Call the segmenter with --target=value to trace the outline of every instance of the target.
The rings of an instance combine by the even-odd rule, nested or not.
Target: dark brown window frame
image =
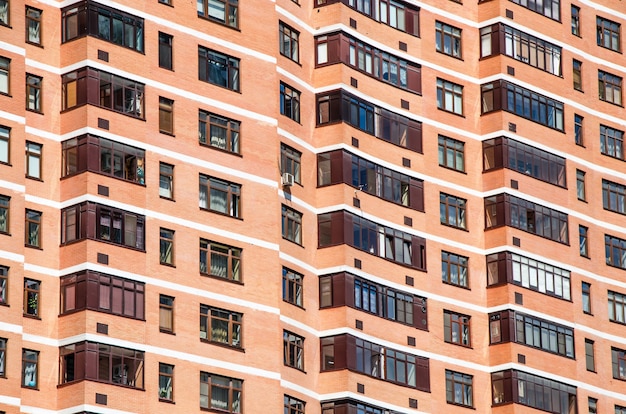
[[[242,255],[243,249],[222,243],[200,238],[200,274],[240,284],[243,284],[242,269]],[[213,272],[211,264],[211,258],[212,254],[225,257],[227,262],[226,267],[225,276],[219,275]]]

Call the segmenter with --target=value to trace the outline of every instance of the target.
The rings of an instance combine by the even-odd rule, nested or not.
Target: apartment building
[[[623,92],[626,2],[613,0],[0,0],[0,413],[121,414],[210,412],[252,414],[564,413],[626,414],[626,183]]]

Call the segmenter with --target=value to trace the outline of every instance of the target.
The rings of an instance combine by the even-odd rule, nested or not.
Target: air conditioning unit
[[[285,186],[293,186],[295,181],[294,176],[293,174],[286,172],[282,174],[282,185]]]

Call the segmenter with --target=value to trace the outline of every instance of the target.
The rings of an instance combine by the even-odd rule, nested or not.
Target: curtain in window
[[[211,408],[225,411],[229,411],[228,396],[228,388],[223,388],[212,384],[211,389]],[[213,377],[211,382],[217,382],[217,378]]]
[[[9,23],[8,22],[8,6],[9,4],[7,0],[0,0],[0,22],[2,22],[5,24]]]
[[[28,26],[28,40],[31,42],[36,43],[40,43],[41,39],[40,38],[40,22],[29,19]]]
[[[213,252],[211,252],[211,275],[219,276],[220,277],[227,278],[228,274],[228,256]]]

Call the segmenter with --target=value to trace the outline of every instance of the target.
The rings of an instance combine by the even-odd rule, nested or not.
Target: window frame
[[[281,142],[280,146],[281,162],[281,173],[290,173],[294,178],[295,183],[301,184],[301,162],[302,152],[299,151]]]
[[[0,25],[10,27],[10,0],[0,0],[0,10],[4,13],[0,13]],[[4,9],[3,10],[2,5],[4,5]]]
[[[442,281],[443,283],[455,286],[469,289],[469,257],[442,250],[441,253]],[[456,271],[452,270],[456,268]]]
[[[626,350],[620,349],[615,347],[611,347],[612,367],[612,378],[617,380],[626,381]]]
[[[11,59],[0,55],[0,95],[11,96],[11,67],[10,69],[11,63]],[[1,88],[2,84],[6,85],[6,91]],[[4,82],[1,80],[4,79]]]
[[[159,96],[159,132],[165,134],[174,136],[174,100]]]
[[[589,242],[588,231],[588,227],[581,225],[579,225],[579,253],[581,257],[589,258],[589,248],[588,244]]]
[[[591,284],[587,282],[583,281],[581,283],[582,309],[585,314],[592,315],[591,298]]]
[[[462,60],[462,29],[456,27],[436,20],[435,25],[435,43],[437,52]]]
[[[211,16],[211,10],[209,4],[210,0],[197,0],[197,17],[214,22],[233,29],[239,29],[238,0],[215,0],[215,3],[221,3],[223,6],[223,10],[224,18],[222,18]],[[218,14],[220,11],[218,8]]]
[[[200,341],[236,349],[243,349],[243,313],[233,311],[203,304],[200,304],[200,327],[199,331]],[[216,334],[224,333],[224,323],[226,323],[226,336]],[[221,324],[215,328],[214,323]]]
[[[300,32],[294,29],[282,21],[279,20],[279,51],[281,55],[299,64],[299,40]]]
[[[10,203],[11,197],[0,194],[0,234],[10,235]],[[0,296],[0,303],[2,303],[2,299]]]
[[[284,413],[293,414],[305,414],[306,402],[286,394],[284,394]]]
[[[6,370],[7,360],[6,356],[7,354],[7,344],[8,340],[9,339],[0,337],[0,378],[6,378],[7,368]]]
[[[624,131],[601,124],[600,125],[600,153],[607,156],[621,160],[625,160],[626,158],[624,140]]]
[[[209,276],[236,283],[243,284],[242,265],[242,255],[243,249],[202,238],[200,238],[200,258],[199,262],[201,275]],[[221,276],[212,272],[211,259],[213,254],[220,256],[226,256],[227,262],[225,276]],[[216,249],[221,249],[221,252]]]
[[[25,150],[25,161],[26,177],[31,179],[42,180],[42,172],[43,150],[43,145],[41,144],[29,141],[26,141]],[[31,164],[35,163],[35,169],[31,168]]]
[[[623,82],[623,78],[605,71],[598,69],[598,95],[600,100],[608,103],[622,107],[623,105],[622,88]]]
[[[237,120],[225,117],[203,110],[199,110],[199,141],[200,145],[210,147],[233,154],[241,155],[240,144],[240,140],[241,122]],[[214,133],[214,127],[215,131],[220,130],[224,131],[223,136]],[[219,145],[220,141],[224,141],[222,145]]]
[[[281,209],[282,222],[281,230],[282,238],[284,239],[302,246],[303,242],[302,229],[303,214],[296,210],[282,204]]]
[[[576,169],[576,183],[577,199],[581,201],[586,201],[586,188],[585,184],[586,172],[578,169]]]
[[[559,22],[561,21],[560,4],[560,0],[545,0],[542,4],[542,2],[531,1],[525,0],[510,0],[510,1],[536,13],[540,14],[548,18]]]
[[[608,310],[608,320],[615,323],[622,324],[626,324],[626,295],[613,291],[609,290],[607,294]]]
[[[444,342],[468,348],[472,348],[471,333],[471,316],[447,310],[443,310],[444,321],[443,325],[444,331]]]
[[[25,212],[25,246],[35,248],[42,249],[42,212],[26,209]]]
[[[300,273],[283,266],[282,269],[282,297],[283,301],[304,309],[304,285],[303,283],[304,275]]]
[[[9,288],[9,272],[10,268],[8,266],[0,265],[0,306],[8,306]]]
[[[159,234],[160,234],[159,241],[160,264],[163,265],[174,266],[174,260],[175,254],[174,243],[175,231],[161,227]]]
[[[199,209],[238,219],[243,219],[242,214],[242,185],[215,177],[203,174],[199,174]],[[225,212],[212,207],[215,205],[219,206],[223,204]]]
[[[218,375],[203,371],[200,371],[200,409],[207,409],[213,411],[225,412],[233,414],[237,414],[242,412],[241,407],[243,396],[243,385],[244,381],[240,379]],[[213,393],[214,386],[216,389],[226,390],[227,397],[226,406],[226,410],[222,407],[214,407],[210,405],[214,400]],[[224,401],[219,400],[223,406]]]
[[[626,240],[611,235],[605,234],[605,254],[606,264],[609,266],[618,268],[626,270],[626,260],[622,259],[626,257]]]
[[[283,329],[283,365],[289,367],[305,372],[304,342],[305,338],[292,332]]]
[[[22,348],[22,358],[21,381],[21,387],[24,388],[39,389],[39,351]],[[32,372],[27,372],[32,366]],[[30,376],[30,379],[27,384],[27,380]]]
[[[25,5],[25,17],[26,21],[25,28],[25,42],[36,46],[43,47],[42,42],[42,29],[43,23],[42,18],[43,10],[31,6]]]
[[[621,24],[599,16],[596,16],[596,35],[597,45],[603,48],[611,50],[616,52],[621,53]]]
[[[174,200],[174,165],[163,162],[159,162],[159,197],[170,200]]]
[[[159,388],[159,401],[174,402],[174,370],[175,366],[170,364],[159,362],[159,376],[158,380]],[[162,386],[163,383],[166,386]]]
[[[602,193],[603,209],[609,211],[624,215],[626,215],[626,185],[604,179],[602,179]]]
[[[27,73],[26,72],[26,110],[42,114],[43,81],[43,77]]]
[[[448,194],[440,192],[440,224],[463,230],[467,230],[467,199],[465,199]]]
[[[438,109],[460,116],[464,116],[463,101],[463,92],[464,88],[463,85],[458,84],[445,80],[441,78],[437,78],[437,105]]]
[[[158,57],[159,67],[167,70],[174,71],[173,65],[174,61],[173,56],[173,35],[172,35],[159,31],[158,34],[159,49],[158,50]]]
[[[199,80],[216,86],[236,92],[241,92],[241,88],[240,73],[241,63],[240,59],[215,50],[198,45]]]
[[[11,147],[10,142],[11,128],[0,124],[0,164],[9,165],[10,167],[10,157]],[[2,156],[6,153],[6,157]]]
[[[175,331],[175,321],[174,317],[175,311],[175,297],[167,295],[161,294],[159,296],[159,328],[160,332],[173,334]]]
[[[465,172],[465,142],[458,140],[439,134],[438,137],[438,156],[439,166],[461,172]]]
[[[28,278],[24,278],[23,303],[23,316],[33,317],[34,318],[41,319],[41,314],[40,310],[41,306],[41,281]]]
[[[573,58],[572,63],[573,88],[578,91],[583,91],[582,74],[582,66],[583,62]]]
[[[280,114],[289,118],[298,123],[300,123],[300,104],[301,92],[297,90],[289,85],[281,81],[279,89],[280,95]]]
[[[592,339],[585,338],[585,358],[586,370],[592,372],[596,372],[595,354],[594,347],[595,341],[591,340]]]
[[[577,6],[572,4],[571,7],[571,33],[577,37],[581,37],[580,28],[580,7]]]
[[[446,400],[448,404],[456,405],[473,408],[474,407],[473,390],[473,375],[453,371],[446,369],[445,371],[446,385]],[[457,401],[457,391],[460,391],[461,395],[460,394],[461,401]],[[457,390],[457,386],[461,388]]]
[[[575,141],[576,145],[585,147],[584,146],[584,117],[583,117],[578,114],[574,114],[574,121],[575,137]]]

